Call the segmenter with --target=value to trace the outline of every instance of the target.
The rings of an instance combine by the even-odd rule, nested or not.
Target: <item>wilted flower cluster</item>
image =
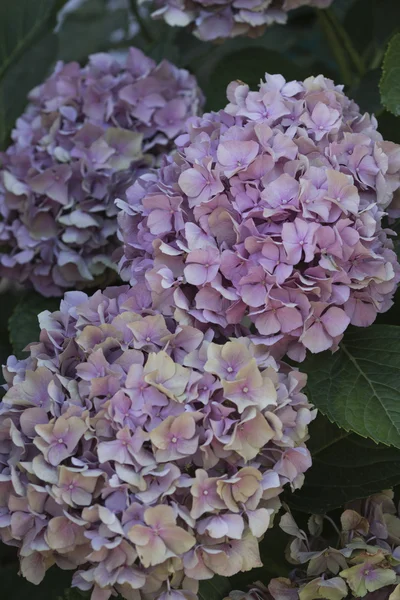
[[[287,19],[287,13],[291,10],[303,6],[312,6],[320,8],[327,8],[333,0],[155,0],[155,9],[152,17],[164,19],[169,25],[184,27],[189,26],[194,30],[194,34],[199,38],[206,41],[245,35],[256,37],[262,34],[267,26],[276,23],[285,24]]]
[[[12,133],[13,143],[1,157],[0,190],[0,274],[31,284],[44,295],[58,295],[66,288],[87,285],[108,268],[115,268],[110,256],[117,246],[115,197],[123,193],[139,173],[169,148],[169,144],[183,129],[186,118],[195,114],[202,99],[193,76],[165,60],[158,65],[136,48],[131,48],[125,64],[121,65],[108,54],[97,54],[90,57],[88,65],[82,69],[78,63],[58,64],[49,79],[30,93],[28,107]]]
[[[153,302],[167,315],[177,306],[175,314],[205,328],[209,322],[227,331],[246,325],[257,340],[275,347],[278,356],[286,351],[294,360],[303,360],[306,348],[315,353],[336,347],[348,325],[369,326],[378,314],[390,308],[400,269],[387,232],[380,224],[394,191],[400,187],[400,146],[382,140],[375,118],[359,112],[358,106],[344,95],[342,88],[322,76],[287,83],[281,75],[268,75],[257,92],[241,82],[232,82],[228,88],[229,103],[223,111],[189,119],[186,133],[177,139],[177,152],[166,159],[156,175],[141,178],[127,190],[127,202],[121,202],[120,224],[126,253],[120,264],[122,276],[133,283],[145,276],[153,294]]]
[[[283,363],[277,364],[264,345],[254,345],[245,338],[215,344],[212,331],[201,332],[150,310],[151,296],[140,284],[134,290],[127,286],[110,288],[89,298],[82,292],[67,292],[57,312],[40,313],[40,343],[30,344],[30,355],[25,361],[10,357],[4,370],[8,390],[0,406],[0,539],[19,548],[22,575],[38,584],[53,563],[64,569],[77,569],[72,584],[84,590],[94,588],[92,599],[105,600],[115,591],[129,600],[194,600],[199,580],[212,578],[215,573],[228,576],[260,565],[258,544],[280,504],[279,495],[287,482],[294,489],[300,486],[311,461],[305,442],[308,423],[316,416],[302,391],[307,377]]]
[[[293,538],[289,546],[288,557],[291,563],[298,565],[291,573],[289,578],[272,579],[267,588],[259,583],[249,592],[232,592],[227,600],[311,600],[318,599],[341,600],[346,597],[357,598],[363,597],[367,600],[398,600],[400,596],[400,525],[399,512],[393,501],[393,492],[387,491],[364,500],[350,504],[341,515],[341,531],[336,533],[322,515],[312,516],[309,521],[309,535],[299,529],[290,514],[284,515],[281,520],[281,528]]]

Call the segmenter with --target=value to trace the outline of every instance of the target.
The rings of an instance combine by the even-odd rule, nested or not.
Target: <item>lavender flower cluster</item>
[[[333,0],[154,0],[156,10],[152,13],[154,18],[163,18],[170,26],[192,27],[196,36],[200,39],[206,41],[221,39],[243,35],[254,37],[261,36],[266,27],[274,23],[285,24],[287,19],[287,13],[291,10],[303,6],[312,6],[320,8],[327,8]]]
[[[338,600],[348,597],[363,598],[367,600],[397,600],[400,596],[400,525],[399,510],[394,504],[392,491],[388,490],[364,500],[349,504],[341,515],[341,529],[338,541],[336,532],[332,530],[331,524],[321,515],[312,515],[308,523],[309,534],[299,529],[291,515],[287,514],[282,517],[280,527],[291,536],[287,555],[290,562],[296,566],[288,578],[272,579],[267,587],[260,583],[247,592],[233,591],[226,600],[312,600],[316,598]]]
[[[1,157],[0,190],[0,274],[29,283],[45,296],[59,295],[67,288],[87,286],[108,269],[116,267],[110,256],[118,245],[115,200],[134,181],[136,176],[168,150],[171,141],[183,130],[186,118],[197,113],[202,98],[194,77],[165,60],[158,65],[136,48],[131,48],[125,64],[121,65],[108,54],[91,55],[87,66],[82,68],[76,63],[64,64],[58,63],[53,74],[29,95],[30,104],[17,123],[12,135],[13,143]]]
[[[240,338],[216,345],[211,329],[204,333],[152,311],[151,296],[144,286],[109,288],[90,297],[79,291],[65,293],[58,312],[40,314],[40,342],[31,344],[29,357],[23,361],[10,356],[4,371],[7,392],[0,404],[0,539],[7,544],[18,545],[23,576],[38,584],[53,563],[64,569],[77,569],[72,584],[83,590],[94,588],[92,600],[106,600],[116,592],[128,600],[195,600],[198,581],[219,574],[227,576],[261,565],[258,544],[280,504],[279,496],[285,483],[297,489],[312,461],[305,445],[308,424],[316,415],[302,391],[307,376],[269,356],[268,348]]]
[[[348,325],[369,326],[379,313],[389,309],[399,276],[399,267],[388,230],[383,229],[381,222],[394,193],[400,186],[400,146],[383,140],[374,117],[360,114],[358,106],[343,93],[342,88],[322,76],[288,82],[280,75],[267,75],[257,92],[240,82],[232,82],[228,88],[229,103],[223,111],[189,119],[186,133],[176,138],[177,152],[166,159],[158,172],[139,179],[127,190],[127,202],[119,201],[121,234],[126,251],[120,263],[122,277],[134,284],[145,277],[151,289],[154,303],[165,315],[174,312],[178,319],[207,329],[209,322],[225,331],[251,333],[254,341],[270,345],[278,357],[286,353],[294,360],[302,361],[308,348],[312,353],[336,348]]]

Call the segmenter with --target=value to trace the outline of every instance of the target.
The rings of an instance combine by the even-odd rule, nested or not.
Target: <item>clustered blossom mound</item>
[[[215,344],[211,330],[204,333],[150,311],[150,296],[145,288],[122,286],[96,292],[90,299],[82,292],[67,292],[58,312],[40,313],[40,343],[30,344],[30,355],[25,361],[10,357],[4,370],[8,390],[0,406],[0,537],[4,543],[19,546],[22,575],[38,584],[53,563],[64,569],[77,569],[72,584],[84,590],[94,587],[92,599],[105,600],[115,591],[129,600],[195,600],[198,580],[209,579],[216,573],[228,576],[260,565],[257,539],[264,535],[277,508],[283,485],[299,488],[312,460],[305,445],[308,423],[316,416],[302,392],[306,376],[269,356],[266,346],[255,346],[245,338]]]
[[[336,533],[321,515],[311,517],[309,521],[309,534],[299,529],[291,515],[287,514],[282,517],[280,527],[291,536],[287,557],[296,567],[287,578],[272,579],[267,588],[262,584],[257,584],[248,593],[235,591],[225,600],[313,600],[317,598],[333,600],[341,600],[345,598],[363,597],[367,600],[397,600],[400,596],[400,525],[399,512],[393,501],[393,492],[386,491],[362,501],[351,503],[341,515],[341,529],[339,541]]]
[[[341,87],[321,76],[286,83],[282,75],[268,75],[257,92],[241,82],[232,82],[228,88],[229,104],[222,111],[190,119],[185,133],[177,139],[177,152],[166,160],[156,175],[141,178],[127,190],[127,202],[121,202],[120,226],[126,252],[120,264],[122,277],[132,283],[146,277],[155,303],[163,313],[168,314],[177,306],[176,314],[205,328],[211,322],[226,331],[247,324],[257,340],[275,347],[278,356],[286,352],[295,360],[303,360],[306,348],[315,353],[336,347],[348,325],[369,326],[378,313],[389,309],[399,276],[399,266],[387,232],[380,224],[395,190],[400,187],[400,146],[382,140],[375,118],[359,112],[357,105],[345,96]]]
[[[202,99],[194,77],[165,60],[159,65],[136,49],[131,48],[124,66],[107,54],[97,54],[90,57],[88,65],[82,69],[77,63],[58,63],[53,74],[29,95],[30,105],[18,121],[12,135],[13,143],[1,157],[0,190],[0,273],[23,282],[28,282],[44,295],[59,295],[67,288],[87,285],[109,267],[114,268],[111,256],[117,246],[115,197],[123,193],[145,167],[169,149],[171,140],[183,130],[186,118],[195,114]]]
[[[334,0],[155,0],[154,4],[156,9],[153,14],[153,18],[163,18],[169,25],[184,27],[188,26],[192,27],[196,36],[204,41],[234,37],[240,35],[247,35],[253,37],[261,35],[267,26],[276,23],[285,24],[287,19],[287,14],[290,10],[303,6],[312,6],[320,8],[327,8]]]

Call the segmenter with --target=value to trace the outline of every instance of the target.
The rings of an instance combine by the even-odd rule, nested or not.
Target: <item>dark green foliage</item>
[[[0,149],[4,148],[11,129],[16,119],[22,112],[26,103],[26,96],[31,89],[43,80],[55,58],[57,52],[58,38],[53,32],[56,22],[57,12],[67,0],[3,0],[0,5]]]
[[[390,42],[384,60],[382,77],[380,86],[382,102],[385,107],[396,116],[400,116],[400,33],[397,33]]]
[[[27,355],[23,351],[26,346],[31,342],[38,341],[39,335],[39,331],[38,314],[43,311],[48,310],[52,311],[56,310],[59,305],[59,300],[55,299],[44,298],[35,292],[30,292],[21,297],[16,305],[12,315],[9,320],[9,330],[13,353],[19,358],[23,358]]]
[[[291,508],[307,512],[323,513],[352,500],[365,497],[391,487],[400,483],[400,449],[385,446],[338,428],[325,417],[321,413],[309,429],[310,437],[308,444],[314,461],[311,469],[307,472],[303,488],[293,494],[286,496]]]
[[[332,421],[347,431],[352,431],[362,436],[382,443],[400,448],[400,413],[398,409],[400,401],[399,373],[400,369],[400,327],[388,325],[374,325],[368,328],[352,328],[347,332],[339,350],[333,355],[329,352],[308,356],[301,369],[308,374],[308,393],[310,401],[316,406]]]

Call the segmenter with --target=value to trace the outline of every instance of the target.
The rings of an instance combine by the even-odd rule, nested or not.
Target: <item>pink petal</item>
[[[194,264],[187,264],[184,270],[184,274],[187,282],[194,285],[198,286],[203,285],[207,282],[208,274],[207,268],[202,265],[197,264],[193,263]]]
[[[205,178],[199,171],[194,168],[190,168],[182,173],[179,177],[178,183],[182,190],[187,196],[192,198],[198,196],[203,190],[206,186],[207,182]]]
[[[325,328],[330,335],[334,337],[341,335],[346,329],[350,323],[350,319],[346,313],[341,309],[337,307],[330,307],[327,311],[321,318]]]
[[[64,444],[57,444],[59,443],[53,445],[48,449],[46,458],[49,463],[54,466],[58,465],[66,458],[70,455],[70,453]]]
[[[331,347],[332,343],[332,339],[327,333],[322,323],[315,323],[304,333],[303,333],[300,339],[306,348],[307,348],[313,353],[317,353],[326,350]]]
[[[286,333],[303,326],[303,320],[300,312],[297,308],[291,307],[282,307],[277,312],[279,323],[280,321],[282,332]]]
[[[258,316],[255,321],[256,326],[259,332],[263,335],[271,335],[280,331],[281,329],[281,325],[277,317],[276,313],[270,310]]]
[[[147,219],[147,224],[151,233],[154,235],[158,235],[162,233],[168,232],[171,228],[171,214],[169,214],[164,210],[153,210],[150,214]]]

